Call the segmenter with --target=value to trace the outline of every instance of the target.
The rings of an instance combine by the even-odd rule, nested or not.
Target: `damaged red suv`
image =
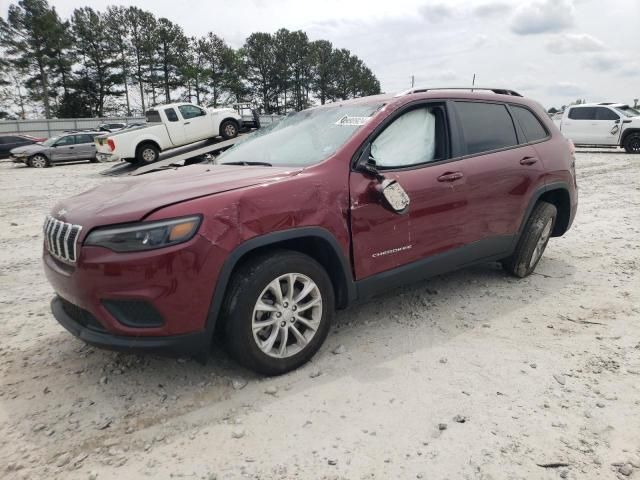
[[[215,334],[220,334],[231,355],[244,366],[268,375],[285,373],[308,361],[325,341],[335,311],[391,287],[482,262],[501,261],[506,271],[520,278],[532,273],[551,237],[561,236],[569,229],[578,208],[573,149],[539,105],[510,90],[417,89],[394,96],[384,95],[331,104],[291,114],[278,123],[248,136],[218,158],[216,165],[196,165],[110,183],[58,203],[44,222],[44,262],[46,274],[56,293],[52,303],[53,314],[64,327],[87,343],[111,349],[166,351],[206,358]]]

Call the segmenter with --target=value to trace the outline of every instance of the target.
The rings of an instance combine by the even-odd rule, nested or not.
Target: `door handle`
[[[69,149],[73,149],[76,147],[70,146]]]
[[[527,166],[535,164],[538,160],[537,158],[533,157],[525,157],[520,160],[520,164],[523,165]]]
[[[185,122],[184,125],[188,125],[192,122]]]
[[[463,174],[460,172],[448,172],[438,177],[437,180],[440,182],[453,182],[463,178]]]

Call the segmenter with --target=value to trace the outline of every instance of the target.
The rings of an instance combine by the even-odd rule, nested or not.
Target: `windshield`
[[[47,146],[52,146],[61,138],[58,136],[56,137],[52,137],[43,142],[42,141],[42,145]]]
[[[640,111],[626,105],[619,107],[615,107],[616,110],[621,113],[625,116],[627,117],[631,117],[640,116]]]
[[[349,105],[315,108],[289,114],[283,119],[246,137],[246,139],[239,142],[221,156],[219,162],[223,164],[230,163],[259,162],[280,166],[306,166],[318,163],[335,153],[383,104]]]

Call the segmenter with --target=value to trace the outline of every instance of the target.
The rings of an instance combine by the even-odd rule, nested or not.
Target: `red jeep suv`
[[[112,349],[167,351],[206,358],[214,334],[220,334],[232,357],[248,368],[269,375],[285,373],[309,360],[326,339],[335,310],[401,284],[482,262],[501,261],[506,271],[520,278],[532,273],[551,237],[563,235],[571,225],[578,205],[573,149],[539,105],[508,89],[416,89],[396,95],[380,95],[326,105],[287,115],[282,121],[246,137],[217,159],[216,165],[202,164],[109,183],[58,203],[44,224],[44,263],[46,274],[57,295],[52,302],[52,313],[65,328],[89,344]]]

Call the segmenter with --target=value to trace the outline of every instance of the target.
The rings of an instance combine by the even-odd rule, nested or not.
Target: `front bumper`
[[[142,351],[160,353],[169,353],[177,355],[191,355],[201,353],[209,347],[209,337],[205,331],[188,334],[157,337],[136,337],[115,335],[90,324],[83,322],[69,314],[68,309],[65,309],[65,300],[56,295],[51,302],[51,309],[54,316],[60,324],[72,334],[87,343],[105,349],[120,351]]]
[[[212,244],[198,233],[194,238],[183,244],[145,252],[116,253],[101,247],[82,246],[76,263],[66,262],[51,255],[45,247],[43,254],[44,271],[56,294],[61,298],[60,305],[66,305],[67,310],[56,307],[57,302],[52,303],[52,310],[59,322],[75,335],[88,342],[108,348],[160,350],[166,347],[174,350],[172,343],[197,345],[200,338],[211,341],[209,310],[220,266],[219,255],[211,255]],[[69,305],[74,315],[69,315]]]
[[[26,164],[27,162],[27,158],[29,157],[23,156],[18,156],[12,155],[8,158],[14,163],[22,163]]]

